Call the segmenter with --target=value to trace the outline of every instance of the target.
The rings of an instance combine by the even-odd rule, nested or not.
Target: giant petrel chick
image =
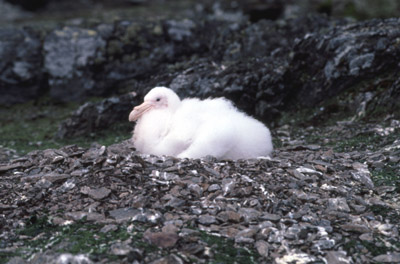
[[[270,131],[264,124],[238,110],[229,100],[222,98],[200,100],[195,98],[180,99],[174,91],[165,87],[154,87],[144,98],[144,102],[133,109],[129,116],[129,121],[137,121],[132,138],[135,148],[142,153],[147,154],[174,156],[180,158],[200,158],[210,155],[220,159],[242,159],[255,158],[269,155],[273,149]]]

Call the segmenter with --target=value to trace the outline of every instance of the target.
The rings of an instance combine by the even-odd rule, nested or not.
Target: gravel
[[[398,139],[375,148],[348,152],[337,152],[334,147],[323,143],[310,145],[301,137],[295,141],[290,137],[294,133],[286,126],[279,130],[287,130],[281,138],[282,146],[277,148],[271,157],[236,161],[225,160],[219,161],[211,157],[195,160],[142,155],[134,151],[129,141],[107,147],[101,146],[85,149],[73,145],[54,150],[34,151],[25,156],[0,165],[0,202],[1,252],[15,252],[29,240],[39,239],[40,233],[29,236],[27,240],[15,239],[20,229],[29,226],[29,221],[34,216],[40,217],[45,216],[56,226],[63,226],[75,223],[90,223],[102,226],[100,233],[105,234],[121,229],[131,230],[137,228],[143,231],[139,239],[133,231],[130,236],[113,241],[107,252],[118,258],[117,262],[172,263],[209,262],[215,260],[215,246],[208,246],[201,238],[204,233],[225,239],[238,248],[244,248],[254,253],[253,262],[258,263],[375,263],[399,263],[399,218],[400,214],[399,191],[395,184],[375,186],[371,179],[375,170],[398,155],[399,148]],[[59,263],[61,258],[68,258],[71,263],[113,262],[106,256],[96,256],[90,253],[80,254],[58,253],[56,245],[49,245],[45,252],[34,254],[30,261],[35,264],[38,258]],[[372,123],[360,126],[337,124],[341,131],[340,138],[356,129],[360,132],[380,128]],[[309,132],[328,138],[332,127],[325,130],[303,130],[305,138]],[[160,249],[155,251],[144,250],[136,241]],[[19,257],[14,257],[8,263],[27,263]]]

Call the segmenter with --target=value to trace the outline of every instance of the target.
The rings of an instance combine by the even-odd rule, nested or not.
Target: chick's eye
[[[158,103],[161,99],[160,98],[156,98],[156,100]]]

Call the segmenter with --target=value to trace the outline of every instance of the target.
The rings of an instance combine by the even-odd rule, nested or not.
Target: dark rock
[[[229,24],[217,24],[213,21],[208,21],[207,27],[186,20],[182,21],[166,21],[164,29],[171,38],[172,43],[164,42],[161,35],[148,34],[160,25],[153,25],[147,29],[135,23],[122,23],[117,26],[115,34],[122,39],[127,34],[137,34],[142,33],[145,42],[151,45],[162,45],[153,52],[152,62],[147,62],[139,67],[143,74],[134,69],[128,69],[138,63],[144,59],[138,59],[133,62],[120,63],[110,62],[105,69],[110,79],[121,81],[128,78],[134,78],[137,74],[146,76],[157,75],[155,64],[160,65],[170,58],[178,58],[183,55],[204,54],[210,53],[217,56],[222,50],[226,50],[224,38],[234,39],[240,47],[236,58],[226,55],[225,61],[245,59],[243,63],[228,65],[227,69],[222,70],[225,66],[221,64],[217,71],[215,63],[208,60],[198,59],[194,61],[189,61],[182,71],[176,71],[171,73],[174,77],[169,85],[181,96],[196,96],[204,98],[210,96],[225,96],[233,101],[242,109],[248,112],[263,117],[274,118],[271,111],[281,104],[281,99],[271,103],[264,100],[263,94],[270,99],[275,93],[271,90],[264,90],[269,86],[273,87],[279,82],[286,68],[288,56],[285,52],[277,58],[270,59],[266,58],[275,49],[290,51],[295,36],[302,36],[302,32],[306,32],[311,25],[321,27],[329,27],[328,20],[315,17],[303,24],[299,21],[292,21],[282,29],[277,25],[270,22],[261,21],[257,24],[247,27],[240,27],[236,29],[224,30]],[[118,41],[109,46],[108,54],[116,58],[122,55],[122,49],[127,51],[123,54],[134,53],[135,58],[138,54],[123,42]],[[80,124],[91,124],[81,129],[88,133],[89,127],[92,131],[98,127],[92,121],[86,122],[87,118],[81,116],[83,111],[77,111],[75,115]],[[151,86],[144,89],[139,89],[136,103],[138,103]],[[90,111],[94,111],[91,120],[97,120],[101,119],[93,106],[89,108],[85,106]],[[118,121],[133,107],[129,107],[125,107],[125,114],[114,114]],[[165,81],[165,77],[162,73],[156,79],[158,83],[164,83],[168,85]],[[299,27],[297,31],[290,26],[305,25],[304,29]],[[220,31],[227,35],[221,39],[217,38]],[[209,32],[209,27],[221,30]],[[138,43],[139,47],[147,49],[142,43]],[[244,78],[237,78],[237,74],[244,75]],[[110,122],[114,118],[108,118],[105,123]],[[209,37],[215,38],[214,42],[209,41]],[[120,48],[110,50],[115,45]],[[255,57],[260,58],[259,60],[250,60]],[[70,130],[79,131],[71,126]],[[206,30],[208,39],[204,39]],[[172,47],[163,49],[163,45]],[[171,55],[166,51],[172,49]],[[68,132],[58,133],[68,135]]]
[[[16,21],[20,19],[24,19],[32,17],[32,13],[23,10],[19,7],[8,3],[4,0],[0,0],[0,12],[3,14],[0,19],[0,23],[8,22],[8,23]]]
[[[64,28],[55,30],[46,37],[43,47],[44,53],[44,67],[49,75],[49,79],[50,93],[53,98],[63,101],[80,100],[84,97],[104,94],[104,88],[94,82],[94,73],[91,69],[104,60],[102,51],[105,49],[106,43],[96,30],[66,27]]]
[[[127,94],[119,97],[114,97],[106,99],[100,103],[87,103],[83,105],[68,118],[59,125],[56,137],[59,138],[69,138],[77,136],[87,135],[92,132],[103,129],[108,128],[113,124],[120,121],[127,121],[127,115],[133,108],[135,100],[138,100],[131,94]]]
[[[179,42],[183,41],[184,39],[193,40],[193,35],[192,31],[195,29],[196,25],[193,21],[186,19],[181,21],[176,21],[172,20],[165,23],[166,31],[171,40]]]
[[[210,15],[205,7],[184,19],[169,19],[144,23],[123,20],[112,24],[92,25],[86,28],[68,27],[56,29],[44,34],[43,48],[40,39],[29,31],[4,30],[6,62],[1,70],[5,87],[13,83],[18,89],[3,88],[2,94],[5,102],[10,103],[35,98],[48,86],[53,97],[63,101],[82,100],[88,96],[108,95],[119,91],[136,90],[138,102],[148,89],[156,85],[169,85],[182,96],[225,96],[235,102],[239,108],[267,122],[271,122],[279,117],[281,111],[289,108],[314,105],[349,88],[371,75],[378,76],[395,68],[398,54],[396,41],[398,20],[394,19],[369,21],[351,24],[346,20],[331,19],[320,15],[301,16],[273,21],[254,19],[255,23],[248,23],[244,16],[235,20],[222,19],[217,15],[226,12],[215,5]],[[82,116],[80,120],[70,121],[59,132],[59,137],[90,133],[107,126],[115,120],[122,120],[132,106],[124,105],[122,113],[105,116],[92,107],[86,106],[87,110],[95,113],[84,116],[81,112],[74,116]],[[276,15],[280,16],[285,4],[271,0],[267,3],[249,4],[250,10],[268,10],[278,8]],[[391,94],[398,94],[396,84],[382,99],[375,99],[376,93],[371,93],[373,101],[390,101],[391,108],[398,107]],[[21,59],[14,55],[20,49],[29,53]],[[171,63],[177,63],[173,68]]]
[[[249,3],[245,4],[244,1],[239,1],[243,7],[245,13],[249,15],[250,21],[255,22],[263,19],[274,20],[275,20],[282,16],[284,12],[285,4],[283,1],[250,1],[250,5]]]
[[[46,5],[50,0],[40,0],[36,1],[18,0],[4,0],[12,4],[20,6],[27,10],[32,11],[45,7]]]
[[[46,88],[42,67],[41,40],[38,33],[29,28],[21,29],[7,28],[1,28],[0,33],[0,92],[2,95],[0,99],[0,105],[19,103],[36,98],[43,94]]]
[[[150,33],[149,29],[133,23],[119,24],[115,33],[121,38],[127,34],[137,34],[141,32],[149,45],[161,45],[153,54],[152,61],[143,63],[144,57],[133,62],[117,63],[113,61],[106,65],[105,71],[112,79],[120,81],[138,76],[154,76],[151,84],[135,86],[137,94],[135,104],[142,100],[142,96],[153,86],[160,84],[170,86],[182,97],[193,96],[203,98],[211,96],[224,96],[232,100],[241,109],[250,114],[255,115],[265,122],[271,122],[279,118],[281,111],[306,106],[314,106],[329,97],[334,96],[358,83],[362,79],[374,74],[379,75],[395,67],[398,50],[392,45],[398,33],[395,29],[399,21],[392,19],[357,23],[346,25],[346,20],[331,21],[321,16],[310,16],[305,18],[287,19],[283,25],[276,22],[262,20],[252,25],[239,24],[237,28],[225,30],[229,25],[223,23],[216,26],[212,20],[206,22],[223,34],[220,40],[213,30],[206,35],[216,40],[212,42],[204,40],[204,26],[190,20],[176,21],[166,21],[163,29],[170,39],[164,40],[161,35]],[[80,110],[74,114],[75,124],[91,124],[84,127],[63,125],[58,135],[68,135],[80,129],[88,133],[102,127],[92,120],[104,120],[104,125],[127,116],[133,105],[126,104],[127,98],[120,99],[121,111],[110,118],[102,118],[103,114],[97,113],[95,105],[86,105],[87,111],[91,111],[89,123]],[[169,72],[168,77],[160,72],[169,59],[195,55],[202,57],[185,62],[182,67]],[[112,50],[112,56],[121,56],[124,49],[138,57],[136,51],[129,49],[122,41],[114,44],[121,48]],[[393,109],[397,108],[393,98],[389,96],[389,91],[385,99]],[[226,54],[215,62],[209,60],[208,56],[218,56],[222,51]],[[139,70],[131,68],[139,62],[143,62]],[[396,94],[399,86],[393,86],[391,94]],[[391,49],[377,49],[383,43]],[[380,100],[372,94],[372,101]],[[230,52],[229,44],[237,54]],[[98,103],[99,108],[108,101]],[[137,48],[144,48],[149,52],[141,43]],[[152,24],[156,28],[161,25]],[[102,86],[108,85],[102,81]],[[375,34],[381,37],[374,38]]]
[[[302,98],[300,105],[313,105],[329,97],[336,95],[342,91],[358,82],[361,79],[367,79],[372,73],[376,76],[380,74],[389,72],[398,65],[396,59],[400,51],[391,44],[394,40],[394,36],[400,35],[397,25],[400,23],[399,19],[389,19],[385,20],[374,20],[337,27],[323,34],[308,34],[297,43],[294,48],[294,56],[290,64],[293,68],[284,75],[284,79],[292,87],[300,87],[302,88],[295,90],[285,90],[290,93],[293,92],[297,95],[287,99],[292,103],[300,102],[299,99]],[[309,94],[311,87],[320,87],[320,89],[314,91],[312,95]],[[376,48],[381,46],[386,48],[381,49]]]

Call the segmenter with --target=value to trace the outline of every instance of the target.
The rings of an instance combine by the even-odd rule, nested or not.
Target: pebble
[[[150,243],[159,247],[164,248],[170,248],[174,246],[177,242],[179,238],[179,237],[176,233],[166,232],[159,232],[155,233],[149,232],[145,232],[143,238]]]
[[[81,193],[86,194],[90,197],[96,200],[101,200],[107,197],[111,192],[112,191],[104,187],[102,187],[97,189],[93,189],[87,186],[85,186],[80,189]]]

